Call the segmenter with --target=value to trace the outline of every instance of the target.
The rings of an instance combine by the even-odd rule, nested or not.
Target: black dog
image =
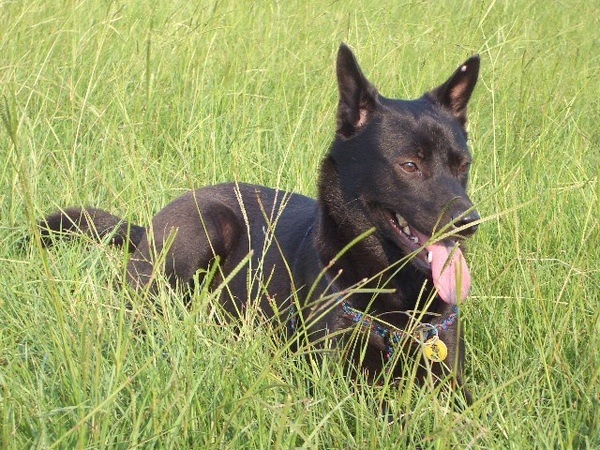
[[[341,45],[337,59],[337,76],[340,93],[335,140],[321,165],[318,200],[259,186],[233,183],[202,188],[179,197],[157,214],[148,229],[133,225],[102,210],[73,208],[51,215],[41,222],[43,243],[50,245],[50,233],[86,233],[99,238],[110,236],[115,245],[126,245],[132,253],[127,272],[128,283],[136,289],[153,289],[156,276],[164,274],[174,287],[189,284],[200,269],[205,269],[218,260],[218,274],[211,282],[213,286],[228,281],[221,297],[224,307],[234,315],[256,298],[266,316],[279,318],[293,334],[300,330],[314,343],[330,338],[343,343],[357,336],[365,345],[353,347],[350,358],[372,378],[388,369],[393,377],[403,373],[396,354],[413,355],[421,361],[421,376],[431,372],[438,378],[454,370],[455,380],[461,386],[464,347],[455,304],[467,297],[470,285],[469,271],[457,242],[474,233],[480,219],[465,191],[471,161],[465,128],[467,104],[478,78],[479,57],[469,58],[446,82],[415,101],[385,99],[364,76],[349,47]]]

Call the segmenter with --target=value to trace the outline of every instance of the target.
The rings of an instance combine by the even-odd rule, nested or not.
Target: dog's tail
[[[70,208],[53,213],[39,221],[41,241],[46,248],[53,245],[53,237],[71,237],[77,235],[86,235],[100,242],[110,235],[110,244],[120,247],[125,247],[130,253],[135,250],[145,234],[145,228],[128,222],[103,210],[92,208]]]

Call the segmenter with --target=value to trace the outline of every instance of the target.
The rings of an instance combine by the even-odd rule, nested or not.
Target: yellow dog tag
[[[427,340],[424,344],[424,353],[426,358],[433,362],[440,362],[444,361],[447,357],[448,351],[447,347],[443,341],[436,337]]]

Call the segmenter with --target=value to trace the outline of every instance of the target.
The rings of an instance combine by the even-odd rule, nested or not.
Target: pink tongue
[[[455,304],[466,299],[470,290],[471,280],[469,270],[465,259],[459,247],[446,242],[437,242],[426,247],[426,251],[431,252],[432,256],[431,265],[432,274],[434,285],[437,288],[439,296],[446,302],[450,304]]]

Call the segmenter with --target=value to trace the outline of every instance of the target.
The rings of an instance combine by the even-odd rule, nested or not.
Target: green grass
[[[0,1],[0,206],[0,443],[2,448],[194,447],[199,448],[462,448],[600,448],[600,168],[600,54],[597,49],[600,9],[596,2],[491,1],[386,2],[244,2],[58,1],[38,2]],[[128,291],[114,288],[124,271],[125,255],[101,245],[78,240],[47,251],[22,239],[33,234],[36,219],[62,205],[98,205],[144,225],[165,204],[190,188],[232,179],[282,187],[314,196],[319,163],[333,136],[337,93],[332,62],[341,40],[352,45],[367,75],[386,97],[415,97],[444,80],[465,58],[478,51],[482,57],[482,77],[470,106],[471,144],[475,157],[470,193],[487,220],[469,247],[474,290],[461,311],[466,325],[468,383],[477,401],[462,413],[453,409],[444,393],[408,386],[398,391],[349,383],[333,358],[320,367],[310,367],[303,358],[280,349],[269,327],[255,326],[249,316],[236,336],[231,325],[217,325],[211,294],[198,291],[190,311],[165,293],[163,315],[152,315]],[[390,425],[374,412],[384,396],[397,420]],[[132,313],[123,306],[130,301],[137,306]],[[310,395],[306,380],[313,380],[314,392]]]

